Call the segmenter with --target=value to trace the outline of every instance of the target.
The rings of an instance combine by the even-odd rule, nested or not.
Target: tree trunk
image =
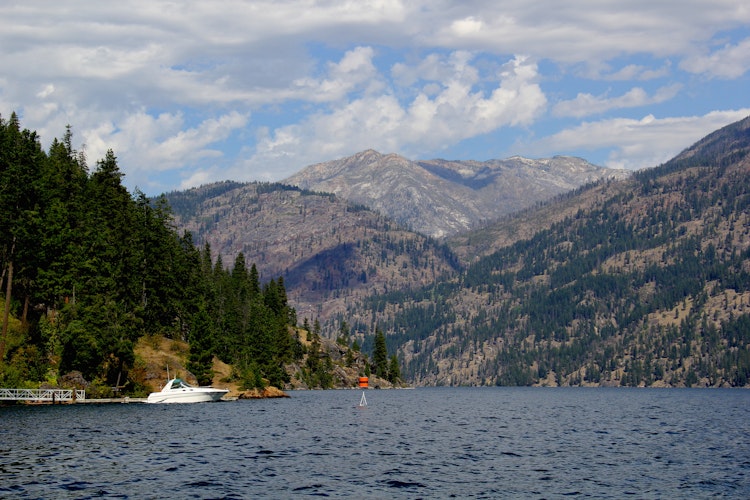
[[[13,269],[13,261],[11,260],[8,265],[7,282],[5,298],[5,305],[4,310],[2,332],[0,336],[0,364],[2,364],[4,358],[7,335],[8,330],[11,300]]]
[[[21,323],[25,328],[28,324],[28,312],[30,301],[30,296],[26,294],[24,301],[24,303],[21,318]]]

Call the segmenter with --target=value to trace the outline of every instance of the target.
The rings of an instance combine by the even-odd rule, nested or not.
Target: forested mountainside
[[[445,242],[464,266],[474,263],[498,250],[509,246],[519,241],[532,238],[537,232],[547,229],[555,223],[568,219],[577,215],[582,208],[594,203],[598,200],[609,197],[628,186],[628,182],[613,182],[608,179],[603,179],[557,196],[545,203],[541,203],[533,207],[518,211],[488,222],[475,229],[455,234],[445,239]]]
[[[164,198],[149,200],[141,193],[130,194],[121,183],[123,175],[112,150],[89,172],[84,154],[73,151],[70,128],[62,140],[54,140],[48,152],[44,151],[35,132],[22,129],[15,113],[7,121],[0,117],[0,274],[4,303],[0,336],[0,387],[66,386],[86,389],[89,397],[105,397],[114,394],[144,396],[153,373],[135,351],[136,343],[158,345],[163,337],[189,342],[186,367],[201,384],[211,383],[216,359],[231,365],[230,379],[238,386],[249,389],[267,385],[321,387],[350,383],[356,375],[372,372],[384,379],[397,380],[398,365],[390,366],[384,342],[372,364],[367,356],[345,341],[331,349],[321,340],[318,322],[297,321],[296,310],[289,304],[283,278],[276,276],[261,279],[256,268],[239,252],[227,265],[205,246],[197,249],[189,232],[180,234],[173,228],[171,212]]]
[[[459,277],[425,287],[418,293],[392,292],[351,306],[345,316],[356,332],[368,332],[375,323],[386,332],[390,349],[397,349],[405,378],[418,385],[510,385],[749,386],[750,369],[750,121],[750,117],[711,134],[666,164],[639,172],[628,180],[603,182],[537,210],[531,210],[460,239],[462,246],[477,242],[487,255],[475,261]],[[543,230],[539,224],[551,213],[557,214]],[[495,242],[505,242],[504,247],[490,251]]]
[[[344,311],[346,303],[376,293],[417,288],[457,273],[458,262],[447,246],[401,227],[392,221],[362,206],[354,205],[331,194],[312,192],[281,184],[224,182],[166,195],[175,215],[175,224],[182,230],[189,230],[198,246],[209,245],[211,253],[225,263],[231,263],[241,252],[247,262],[256,265],[260,278],[283,277],[290,302],[294,304],[300,319],[323,321]]]
[[[548,200],[555,196],[601,179],[627,177],[630,172],[595,166],[580,158],[559,156],[538,160],[516,157],[503,160],[475,161],[458,161],[436,160],[412,161],[395,154],[383,155],[371,149],[349,157],[309,166],[282,182],[306,189],[332,193],[353,203],[364,205],[417,232],[437,238],[444,238]]]

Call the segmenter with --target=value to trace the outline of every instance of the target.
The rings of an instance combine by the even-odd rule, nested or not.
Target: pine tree
[[[388,372],[388,380],[392,383],[397,383],[401,377],[400,368],[397,356],[393,354],[390,359],[390,362]]]
[[[189,339],[190,343],[190,350],[187,367],[197,379],[200,385],[210,385],[213,378],[213,373],[212,368],[213,364],[212,343],[214,332],[214,325],[204,307],[201,307],[192,320]]]
[[[10,120],[6,123],[0,119],[0,232],[2,236],[0,244],[0,261],[2,268],[0,275],[0,285],[5,281],[5,299],[0,337],[0,364],[4,357],[12,298],[14,294],[23,298],[22,322],[25,322],[34,282],[38,274],[39,250],[41,243],[41,221],[38,203],[40,183],[45,156],[40,146],[36,133],[28,130],[21,130],[17,115],[12,113]]]
[[[372,357],[376,376],[386,379],[388,378],[388,355],[385,337],[382,331],[378,328],[375,335],[373,355]]]
[[[348,325],[345,320],[342,320],[339,330],[339,334],[336,340],[339,345],[344,346],[349,346],[349,329]]]

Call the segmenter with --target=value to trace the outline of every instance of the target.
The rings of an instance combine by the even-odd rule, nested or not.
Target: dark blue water
[[[132,404],[0,407],[0,498],[281,498],[307,496],[370,498],[553,498],[569,497],[620,498],[750,498],[750,391],[741,390],[440,388],[367,392],[368,408],[357,409],[360,391],[293,392],[290,399],[183,405]]]

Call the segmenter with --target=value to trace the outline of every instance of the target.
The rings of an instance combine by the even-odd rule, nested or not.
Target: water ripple
[[[369,407],[364,411],[354,409],[358,391],[293,392],[291,399],[196,405],[95,405],[0,407],[0,498],[229,498],[311,496],[347,498],[496,498],[501,497],[562,498],[584,496],[599,498],[709,498],[750,498],[750,391],[717,390],[539,389],[446,389],[375,391],[368,395]]]

